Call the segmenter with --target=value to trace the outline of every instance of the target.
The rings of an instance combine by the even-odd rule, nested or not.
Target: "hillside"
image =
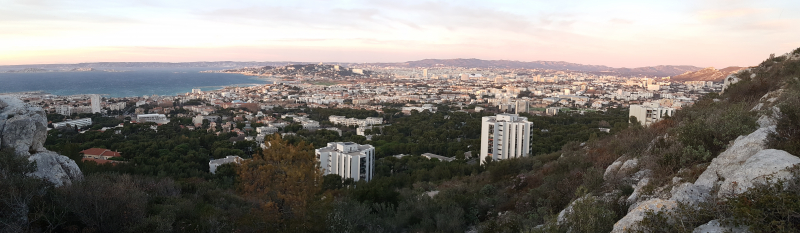
[[[739,71],[746,68],[744,67],[729,67],[719,70],[712,67],[708,67],[701,70],[696,71],[692,71],[671,77],[671,80],[680,81],[711,81],[720,82],[726,77],[731,74]]]
[[[387,67],[455,67],[478,68],[499,68],[522,69],[538,69],[567,70],[591,72],[605,72],[625,76],[671,76],[693,71],[701,70],[701,67],[689,66],[673,66],[667,65],[633,68],[615,68],[606,66],[592,65],[588,65],[558,61],[534,61],[530,62],[503,60],[483,60],[482,59],[428,59],[398,63],[372,63],[367,65]]]

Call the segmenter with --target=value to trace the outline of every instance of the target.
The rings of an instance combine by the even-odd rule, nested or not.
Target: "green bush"
[[[572,206],[572,211],[567,212],[565,215],[565,222],[561,226],[567,232],[610,232],[618,218],[616,213],[605,203],[592,196],[588,196],[574,202]]]
[[[769,147],[786,151],[796,156],[800,156],[800,92],[800,83],[795,79],[789,81],[790,88],[786,92],[786,98],[780,106],[781,115],[777,122],[777,127],[775,131],[769,135],[767,144]]]

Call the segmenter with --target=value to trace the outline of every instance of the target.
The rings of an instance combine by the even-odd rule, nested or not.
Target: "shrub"
[[[769,135],[767,145],[772,148],[784,150],[796,156],[800,156],[800,94],[798,94],[800,87],[797,80],[790,80],[790,87],[786,93],[786,98],[780,106],[781,115],[777,122],[777,127],[775,131]]]
[[[575,201],[572,206],[572,210],[567,212],[565,215],[565,221],[561,226],[566,228],[566,232],[610,232],[613,228],[614,223],[617,221],[617,214],[605,203],[592,196],[588,196],[586,197]]]

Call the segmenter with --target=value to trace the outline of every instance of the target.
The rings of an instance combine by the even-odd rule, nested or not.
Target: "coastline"
[[[223,90],[229,88],[248,87],[279,83],[280,81],[270,77],[245,75],[228,73],[213,74],[197,72],[188,72],[184,73],[165,70],[164,71],[122,72],[57,72],[35,73],[0,73],[0,80],[6,83],[5,87],[0,87],[0,94],[7,95],[38,95],[75,96],[93,94],[98,94],[108,98],[126,98],[156,95],[163,96],[179,96],[189,92],[193,89],[200,89],[205,92]]]

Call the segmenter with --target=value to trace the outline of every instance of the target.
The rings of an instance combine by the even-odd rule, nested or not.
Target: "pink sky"
[[[225,61],[399,62],[429,58],[468,58],[531,61],[560,61],[618,67],[634,67],[660,65],[686,65],[723,67],[756,65],[771,53],[783,54],[800,46],[800,15],[800,1],[738,1],[732,0],[654,1],[573,1],[566,3],[550,1],[346,1],[264,1],[225,3],[214,1],[83,1],[76,3],[19,0],[3,2],[0,11],[0,65],[130,61],[184,62],[197,61]]]

